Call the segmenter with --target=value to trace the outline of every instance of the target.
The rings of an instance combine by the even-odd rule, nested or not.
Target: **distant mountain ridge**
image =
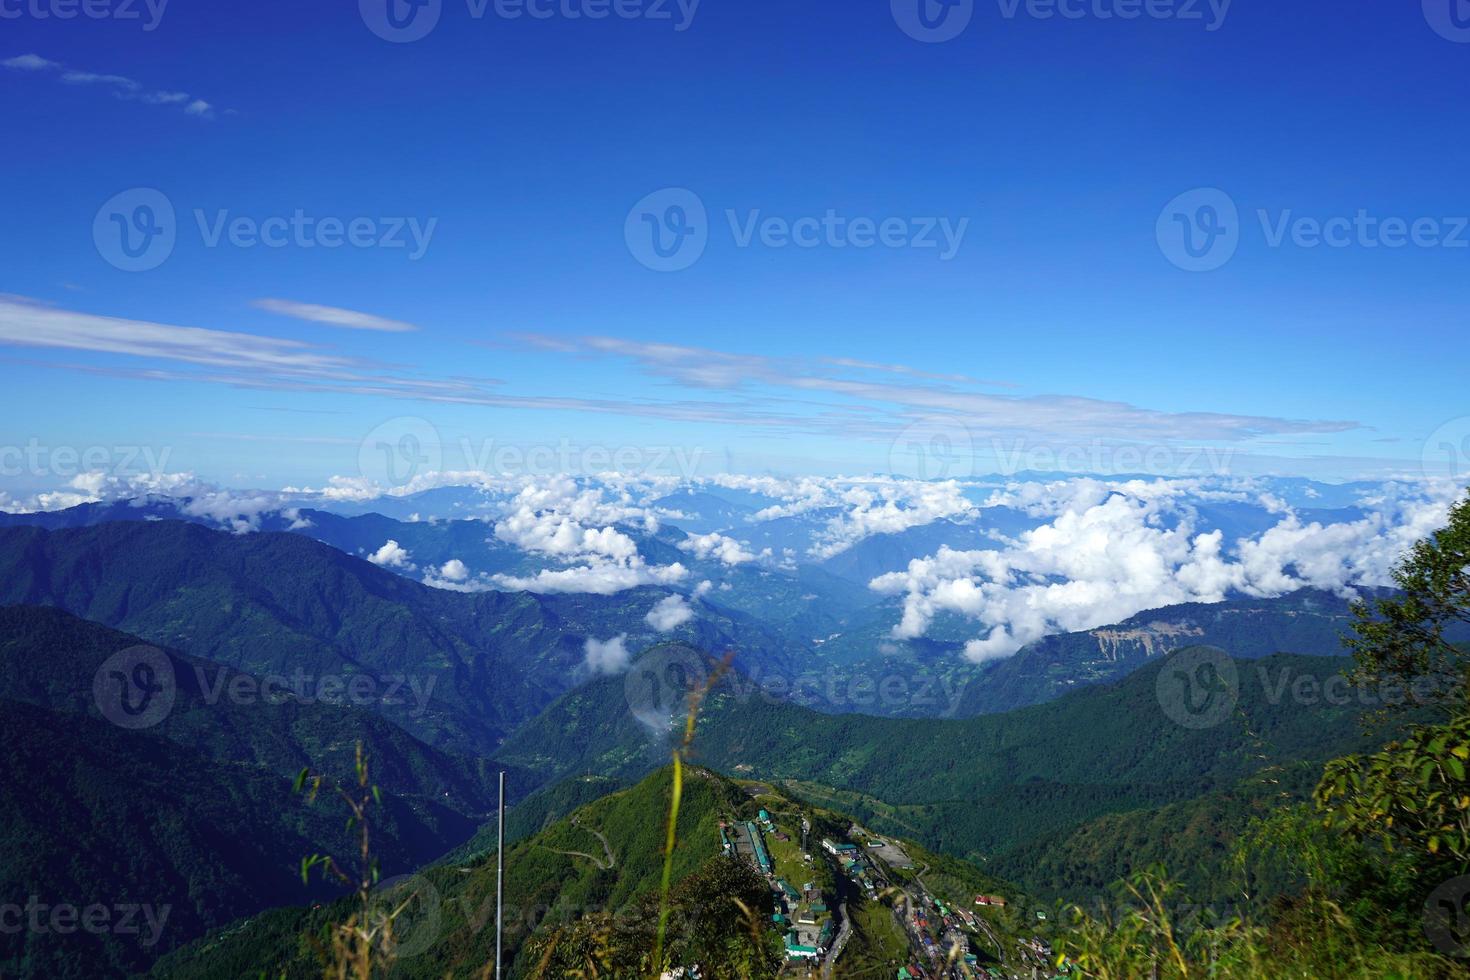
[[[866,795],[884,805],[868,809],[849,799],[844,807],[893,832],[906,833],[962,857],[991,856],[1108,813],[1165,805],[1233,785],[1272,764],[1309,764],[1369,747],[1382,740],[1363,733],[1358,704],[1297,703],[1272,686],[1272,679],[1308,677],[1319,683],[1340,669],[1341,659],[1275,654],[1240,666],[1238,710],[1217,725],[1193,730],[1174,721],[1160,703],[1157,686],[1168,659],[1153,661],[1119,680],[1083,688],[1050,702],[1009,712],[956,720],[902,719],[823,714],[784,700],[768,699],[741,677],[727,677],[704,703],[695,743],[696,758],[715,769],[764,779],[805,781]],[[548,783],[581,772],[625,777],[654,767],[667,752],[662,737],[640,715],[637,692],[645,661],[633,664],[634,679],[605,678],[566,695],[512,738],[496,757],[543,776]],[[695,654],[669,646],[644,655],[656,673]]]
[[[1083,631],[1053,635],[1028,644],[1011,657],[986,666],[979,677],[966,688],[956,715],[962,717],[994,713],[1049,701],[1069,691],[1123,677],[1147,663],[1187,646],[1215,646],[1240,659],[1255,659],[1277,653],[1335,656],[1346,655],[1341,636],[1350,631],[1352,620],[1350,599],[1320,590],[1304,590],[1274,598],[1237,598],[1218,603],[1188,603],[1145,611],[1116,624]]]
[[[660,637],[644,617],[668,592],[649,588],[629,590],[616,596],[487,592],[468,594],[429,588],[302,536],[272,533],[234,535],[187,522],[113,522],[86,528],[52,531],[31,527],[0,529],[0,604],[50,605],[199,657],[262,676],[302,671],[314,677],[408,678],[434,690],[422,712],[409,705],[373,707],[427,742],[469,752],[490,752],[505,734],[589,675],[585,641],[627,634],[632,649]],[[784,648],[753,624],[712,613],[676,627],[671,633],[713,650],[731,647],[739,634],[743,651],[779,662]]]
[[[901,614],[898,601],[867,589],[871,576],[903,567],[907,555],[930,552],[942,545],[988,547],[1034,520],[1021,511],[991,506],[977,523],[935,522],[892,534],[874,534],[820,564],[801,562],[785,569],[756,561],[730,566],[684,551],[685,532],[670,524],[651,534],[625,529],[651,564],[681,562],[691,571],[679,589],[631,589],[611,596],[495,594],[478,602],[495,616],[523,615],[557,622],[536,636],[516,634],[515,643],[543,651],[525,691],[466,706],[470,719],[436,719],[447,737],[485,750],[552,699],[590,676],[579,672],[580,644],[595,632],[600,640],[626,632],[632,652],[668,637],[696,643],[706,649],[734,649],[753,676],[791,679],[812,671],[837,677],[840,690],[893,676],[912,686],[962,692],[939,703],[825,697],[819,709],[903,717],[968,717],[1042,703],[1071,690],[1117,678],[1170,651],[1195,642],[1219,646],[1245,658],[1280,652],[1338,656],[1348,620],[1346,599],[1313,591],[1267,599],[1235,598],[1219,604],[1194,603],[1143,612],[1121,623],[1034,641],[1009,658],[976,665],[963,659],[964,641],[974,637],[977,624],[952,614],[940,614],[922,639],[895,639],[891,633]],[[392,539],[412,556],[413,567],[385,567],[380,571],[414,583],[452,557],[462,560],[476,573],[526,574],[538,566],[526,553],[498,539],[485,519],[406,521],[370,512],[352,515],[306,508],[264,512],[256,517],[263,537],[275,533],[316,539],[347,555],[364,559]],[[119,521],[155,526],[181,519],[215,528],[195,501],[141,498],[131,501],[84,505],[47,514],[0,515],[0,539],[29,527],[57,527],[59,534]],[[749,517],[752,507],[725,494],[681,492],[662,499],[673,517],[681,506],[705,519]],[[688,600],[692,617],[667,637],[651,629],[643,618],[657,602],[679,591],[689,595],[706,576],[713,583]],[[1214,504],[1209,518],[1240,530],[1255,530],[1261,515],[1235,504]],[[109,612],[66,605],[83,615],[142,633],[154,627],[135,616],[127,622],[109,619]],[[218,652],[194,650],[178,632],[147,635],[217,660]],[[0,601],[64,602],[0,590]],[[479,646],[480,627],[453,630]],[[183,617],[197,632],[205,627],[196,612]],[[441,667],[461,658],[434,653]],[[245,542],[239,550],[257,551],[263,546]],[[810,524],[811,514],[790,519]]]

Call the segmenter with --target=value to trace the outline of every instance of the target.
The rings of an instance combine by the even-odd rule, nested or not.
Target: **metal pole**
[[[496,967],[495,972],[496,980],[501,980],[502,974],[504,857],[505,821],[505,771],[499,771],[499,799],[497,849],[496,920]]]

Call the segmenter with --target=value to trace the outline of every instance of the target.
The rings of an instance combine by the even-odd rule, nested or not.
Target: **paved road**
[[[577,817],[573,817],[570,821],[572,825],[591,833],[598,838],[604,849],[605,855],[605,860],[599,858],[594,855],[577,851],[564,851],[542,847],[549,851],[567,856],[581,857],[589,860],[601,870],[612,870],[616,865],[616,857],[605,835],[598,831],[581,825]]]
[[[831,980],[835,963],[845,947],[851,933],[851,922],[847,904],[844,900],[839,907],[842,924],[829,950],[822,969],[822,980]]]

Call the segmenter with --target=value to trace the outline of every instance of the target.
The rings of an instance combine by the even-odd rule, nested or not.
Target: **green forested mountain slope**
[[[1105,814],[1075,826],[1041,837],[998,856],[986,866],[999,875],[1013,877],[1038,896],[1087,904],[1106,892],[1111,886],[1151,867],[1162,867],[1192,900],[1217,908],[1240,907],[1300,889],[1305,883],[1288,870],[1252,860],[1235,865],[1237,841],[1253,820],[1265,819],[1284,806],[1307,799],[1321,774],[1321,765],[1302,764],[1276,767],[1223,789],[1158,807]]]
[[[631,787],[594,800],[506,849],[506,943],[514,961],[509,975],[519,978],[540,964],[554,945],[551,963],[562,963],[569,950],[611,949],[617,961],[629,961],[652,950],[672,772],[666,766]],[[701,963],[706,977],[735,976],[724,958],[739,949],[750,952],[749,923],[732,899],[740,899],[754,914],[762,948],[777,949],[780,931],[771,929],[772,889],[746,862],[721,855],[720,820],[752,820],[766,806],[790,827],[807,818],[814,837],[846,838],[851,821],[845,815],[804,805],[773,793],[770,787],[734,782],[700,767],[686,767],[672,872],[672,911],[668,942],[686,964]],[[423,872],[394,891],[416,895],[402,928],[407,952],[387,974],[396,977],[478,977],[494,960],[495,857],[491,852],[465,863],[449,862]],[[157,976],[201,980],[256,973],[294,978],[320,975],[320,959],[300,939],[352,914],[353,904],[343,901],[321,910],[280,910],[238,924],[167,958],[154,971]],[[920,880],[950,903],[968,902],[976,893],[1004,893],[1019,907],[1024,899],[1015,889],[972,866],[933,854],[902,840],[914,866],[901,874],[906,883]],[[855,916],[871,904],[870,922],[892,913],[848,888],[819,852],[806,873],[835,899],[841,896]],[[1036,927],[1015,916],[1013,921],[998,917],[996,926],[1006,943]],[[839,962],[855,963],[869,952],[859,936]],[[770,838],[773,846],[787,847],[796,860],[796,844]],[[775,977],[770,967],[741,976]],[[615,968],[610,977],[632,976]]]
[[[161,953],[236,918],[271,906],[331,895],[337,889],[302,885],[298,862],[309,852],[350,848],[351,838],[338,811],[322,804],[308,805],[286,778],[254,767],[225,764],[156,735],[122,730],[106,722],[9,701],[0,704],[0,902],[48,907],[18,930],[0,930],[0,975],[93,978],[142,970]],[[405,868],[426,859],[424,852],[399,842],[433,838],[408,806],[386,796],[379,842],[386,867]],[[57,906],[108,910],[108,928],[84,929],[78,917],[50,918]],[[150,929],[143,911],[133,910],[138,933],[120,928],[126,907],[146,906],[161,925]]]
[[[1269,765],[1320,761],[1383,741],[1362,732],[1358,704],[1302,703],[1289,692],[1302,678],[1319,683],[1341,669],[1339,659],[1279,655],[1239,664],[1238,708],[1210,728],[1188,728],[1173,720],[1160,704],[1157,679],[1169,661],[1157,661],[1121,681],[1079,691],[1053,702],[1002,714],[952,721],[833,716],[765,698],[739,677],[728,677],[705,703],[694,744],[699,761],[725,772],[816,783],[867,795],[884,805],[868,807],[859,799],[840,800],[881,828],[909,834],[963,856],[988,857],[1067,830],[1101,814],[1149,808],[1223,790]],[[633,677],[598,681],[562,698],[509,741],[498,757],[552,779],[575,773],[629,774],[654,766],[664,750],[660,734],[634,716],[641,662],[633,664]],[[692,652],[668,648],[649,654],[658,663],[686,661]]]
[[[88,528],[51,531],[30,527],[0,529],[0,604],[50,605],[193,655],[258,675],[406,677],[434,690],[422,714],[411,705],[377,705],[377,710],[423,740],[469,754],[492,750],[507,731],[588,676],[585,661],[585,640],[627,634],[630,650],[652,642],[657,635],[643,618],[667,593],[646,587],[612,595],[549,596],[495,592],[467,594],[430,588],[295,534],[232,535],[185,522],[112,522]],[[783,670],[790,650],[761,633],[758,625],[711,613],[681,626],[672,634],[707,649],[725,649],[738,633],[742,655]]]
[[[671,774],[665,768],[628,789],[594,800],[508,848],[506,859],[506,945],[517,961],[516,976],[527,964],[521,949],[532,937],[573,925],[594,912],[625,910],[629,921],[646,928],[646,900],[659,889]],[[452,862],[425,870],[403,886],[419,895],[401,929],[408,955],[401,956],[392,975],[406,977],[477,976],[494,959],[495,857],[491,852],[466,865]],[[154,972],[168,977],[233,977],[241,966],[296,977],[321,976],[319,958],[298,937],[351,914],[354,904],[345,900],[321,910],[285,910],[252,919],[166,959]],[[741,867],[721,856],[718,822],[723,816],[751,808],[749,797],[737,785],[708,771],[686,769],[673,869],[676,884],[713,866]],[[711,892],[704,900],[731,895],[769,903],[768,886],[752,874],[710,875]]]
[[[205,660],[166,650],[171,708],[147,729],[224,763],[251,763],[290,778],[305,767],[343,780],[352,776],[357,744],[362,743],[373,761],[374,773],[382,790],[467,817],[484,814],[495,805],[495,776],[487,762],[454,756],[423,744],[390,722],[362,708],[318,701],[303,701],[262,688],[259,679]],[[102,718],[93,681],[112,655],[144,643],[138,638],[47,607],[0,607],[0,697],[65,712]],[[512,781],[518,786],[524,781],[517,772]]]

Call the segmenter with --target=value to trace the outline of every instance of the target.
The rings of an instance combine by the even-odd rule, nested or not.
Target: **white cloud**
[[[897,639],[923,636],[938,613],[954,613],[985,625],[986,635],[968,642],[965,655],[976,662],[1008,656],[1027,643],[1056,632],[1085,630],[1123,620],[1147,609],[1190,601],[1219,602],[1232,593],[1270,597],[1309,587],[1349,593],[1357,586],[1389,584],[1392,566],[1413,543],[1442,525],[1460,488],[1444,484],[1393,486],[1376,502],[1376,512],[1361,520],[1334,524],[1304,523],[1291,511],[1267,532],[1242,540],[1227,555],[1221,529],[1197,529],[1197,513],[1169,487],[1134,484],[1137,495],[1080,480],[1059,515],[997,550],[957,551],[944,547],[932,556],[911,561],[907,569],[872,580],[873,590],[904,596],[902,618],[892,632]],[[1056,501],[1066,497],[1061,487],[1045,488]]]
[[[543,593],[588,593],[608,595],[645,585],[672,585],[686,577],[689,571],[681,564],[677,563],[667,566],[649,566],[638,560],[627,564],[605,562],[560,569],[544,569],[530,576],[495,575],[494,580],[502,589]]]
[[[827,558],[844,551],[866,538],[879,534],[894,534],[941,520],[971,516],[977,509],[964,495],[958,483],[954,481],[940,483],[889,480],[864,486],[854,486],[841,495],[841,503],[846,509],[844,513],[830,522],[813,551],[817,558]]]
[[[585,528],[567,514],[551,511],[538,511],[522,506],[514,513],[497,523],[495,529],[496,537],[521,549],[566,558],[597,556],[618,560],[628,560],[637,555],[637,546],[633,539],[612,527]]]
[[[718,533],[710,533],[703,535],[691,535],[677,546],[682,550],[689,551],[702,560],[714,557],[724,564],[732,566],[754,561],[757,557],[740,542]]]
[[[659,632],[667,632],[692,619],[695,613],[683,595],[673,594],[659,601],[644,618],[647,623]]]
[[[62,73],[61,80],[67,84],[80,85],[88,85],[95,84],[115,87],[130,93],[141,89],[140,83],[124,76],[83,71],[68,70]]]
[[[34,71],[54,69],[60,67],[59,63],[46,59],[34,54],[24,54],[1,61],[0,66],[17,70]]]
[[[172,90],[151,90],[136,80],[126,76],[72,68],[29,52],[0,62],[0,66],[14,70],[29,72],[59,72],[58,79],[65,84],[75,86],[99,86],[110,91],[115,98],[152,105],[182,106],[184,114],[204,119],[213,119],[215,106],[205,100],[191,97],[188,93]]]
[[[436,589],[465,593],[476,593],[494,590],[495,586],[483,573],[478,577],[472,577],[469,569],[460,559],[451,559],[440,566],[426,569],[423,576],[423,584]]]
[[[238,534],[258,531],[263,517],[280,509],[282,501],[280,495],[267,492],[242,492],[218,489],[199,490],[196,495],[183,504],[182,511],[185,515],[204,518],[225,526]]]
[[[536,556],[564,563],[569,567],[545,568],[531,575],[496,575],[494,581],[502,588],[540,592],[585,592],[608,594],[644,585],[667,585],[683,579],[688,571],[680,562],[665,566],[649,566],[639,553],[636,540],[613,525],[617,523],[636,524],[646,531],[656,530],[658,525],[650,511],[635,504],[627,484],[582,484],[568,477],[526,478],[518,492],[504,505],[505,515],[495,522],[494,537]]]
[[[0,297],[0,342],[23,346],[46,347],[163,358],[204,366],[267,371],[299,376],[336,373],[354,365],[350,360],[299,341],[200,328],[173,326],[71,312],[17,299]]]
[[[381,567],[406,570],[413,569],[410,553],[399,545],[396,540],[389,540],[374,553],[368,557],[368,561]]]
[[[312,322],[343,328],[382,332],[412,332],[419,329],[416,325],[357,311],[323,305],[303,303],[287,300],[266,298],[254,301],[252,305],[265,311]]]
[[[603,641],[588,637],[585,644],[585,665],[594,675],[614,674],[621,673],[626,670],[630,660],[630,654],[626,647],[627,634],[621,634],[608,640]]]

